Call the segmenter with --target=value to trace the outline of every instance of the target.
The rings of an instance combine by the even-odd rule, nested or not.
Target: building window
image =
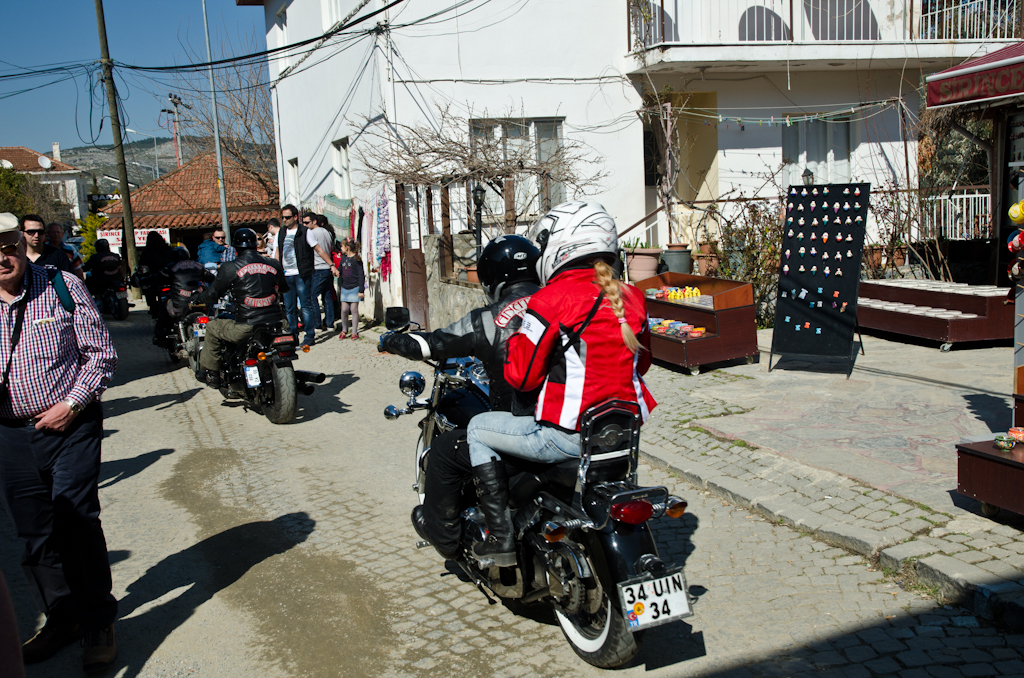
[[[334,27],[334,25],[343,20],[349,11],[351,11],[350,6],[356,4],[348,0],[321,0],[321,8],[324,32]]]
[[[299,182],[299,171],[298,158],[296,157],[287,161],[287,166],[286,203],[290,203],[301,207],[301,194]]]
[[[782,126],[783,186],[802,185],[804,170],[809,170],[814,176],[813,184],[838,184],[850,182],[852,174],[851,167],[850,121],[843,119],[825,120],[800,121],[788,126]]]
[[[347,137],[337,140],[332,143],[332,156],[334,176],[334,192],[337,197],[345,199],[349,199],[353,197],[352,187],[350,157],[349,154],[349,141]]]
[[[284,3],[278,10],[275,15],[275,27],[277,34],[277,46],[282,47],[288,44],[287,15],[287,3]],[[290,59],[286,55],[282,54],[278,62],[279,73],[289,67],[290,63]]]
[[[538,169],[555,164],[561,147],[562,119],[503,119],[499,120],[471,120],[470,131],[474,155],[493,167],[499,167],[505,163],[521,164],[534,170],[514,174],[515,186],[515,208],[518,215],[537,214],[565,201],[565,189],[556,172],[545,176]],[[504,199],[496,192],[489,189],[485,210],[493,215],[504,215]],[[493,180],[498,187],[503,177]]]

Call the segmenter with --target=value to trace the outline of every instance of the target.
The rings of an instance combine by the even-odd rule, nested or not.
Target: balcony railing
[[[926,199],[923,203],[920,238],[939,237],[954,240],[992,238],[991,201],[989,192],[973,189],[968,189],[958,193]]]
[[[698,44],[734,44],[738,42],[802,42],[835,41],[979,40],[1012,39],[1020,35],[1022,5],[1024,0],[628,0],[630,51],[640,44],[647,48],[664,43]]]

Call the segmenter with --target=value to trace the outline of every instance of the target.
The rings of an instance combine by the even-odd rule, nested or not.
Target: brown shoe
[[[66,645],[77,640],[82,637],[83,631],[78,623],[70,622],[61,622],[48,619],[44,626],[29,640],[22,645],[22,655],[24,664],[29,664],[41,662],[50,658]]]
[[[85,647],[83,657],[83,669],[88,672],[103,669],[114,663],[117,657],[117,649],[113,623],[106,628],[88,633],[85,639]]]

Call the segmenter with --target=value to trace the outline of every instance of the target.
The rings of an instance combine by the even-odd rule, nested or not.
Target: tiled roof
[[[198,156],[184,165],[132,192],[133,228],[154,228],[195,229],[219,226],[221,222],[215,157],[213,153]],[[225,194],[228,211],[229,226],[235,228],[247,225],[261,225],[279,212],[279,198],[274,185],[269,192],[261,183],[224,158]],[[104,211],[110,219],[103,228],[114,229],[121,227],[122,205],[117,202],[109,204]]]
[[[46,171],[38,164],[38,159],[46,155],[21,146],[14,146],[10,147],[0,147],[0,159],[9,161],[13,165],[13,169],[19,172],[36,172],[41,173]],[[52,165],[51,171],[79,171],[78,169],[64,162],[51,159]]]

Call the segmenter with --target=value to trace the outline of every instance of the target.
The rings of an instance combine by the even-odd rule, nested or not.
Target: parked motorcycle
[[[220,374],[221,392],[226,399],[240,398],[252,409],[263,414],[271,423],[280,424],[291,422],[295,415],[298,394],[311,395],[316,385],[324,382],[326,374],[293,369],[292,363],[298,358],[294,336],[278,323],[257,325],[248,339],[240,344],[227,347]],[[190,314],[178,324],[191,329],[192,335],[184,340],[189,347],[189,361],[193,370],[199,370],[199,357],[202,348],[210,316]],[[230,318],[230,306],[220,306],[217,317]]]
[[[565,637],[578,656],[598,668],[620,668],[638,653],[646,629],[693,615],[682,566],[671,566],[659,557],[649,520],[660,517],[682,518],[688,503],[660,487],[641,487],[637,483],[641,413],[635,403],[611,399],[588,410],[581,419],[581,458],[556,464],[544,464],[505,456],[518,565],[510,568],[496,567],[491,559],[475,557],[472,545],[486,540],[488,531],[471,479],[464,488],[462,498],[463,528],[457,564],[482,592],[523,603],[550,603]],[[467,426],[472,416],[489,409],[487,376],[481,363],[472,357],[425,363],[434,368],[433,385],[428,399],[419,400],[427,381],[418,372],[406,371],[399,379],[399,388],[409,399],[403,409],[391,405],[383,412],[388,420],[423,410],[416,450],[416,481],[413,486],[422,503],[432,438],[442,433]],[[384,317],[388,331],[405,332],[410,326],[408,309],[388,308]]]

